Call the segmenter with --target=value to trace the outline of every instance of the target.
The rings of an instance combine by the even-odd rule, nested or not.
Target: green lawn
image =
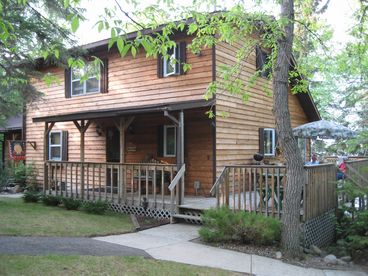
[[[181,275],[185,276],[190,275],[241,275],[236,273],[228,272],[223,270],[200,267],[188,265],[180,264],[174,262],[158,261],[141,257],[115,257],[111,256],[107,257],[85,256],[20,256],[0,255],[0,275],[50,275],[54,276],[61,275],[160,275]]]
[[[71,211],[58,207],[49,207],[39,203],[25,203],[20,199],[0,198],[0,235],[33,236],[92,236],[114,234],[132,231],[133,227],[129,216],[120,214],[95,215],[86,213],[81,211]]]

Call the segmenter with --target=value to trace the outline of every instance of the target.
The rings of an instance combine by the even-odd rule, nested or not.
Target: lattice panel
[[[169,219],[171,216],[171,212],[167,210],[159,209],[155,209],[147,208],[146,210],[142,207],[124,205],[115,203],[109,203],[109,208],[111,211],[128,214],[134,214],[138,216],[143,216],[160,219]]]
[[[302,225],[303,228],[304,246],[308,247],[313,244],[321,247],[326,246],[333,242],[335,237],[335,225],[334,221],[335,213],[334,209],[318,217],[309,220]]]
[[[200,210],[188,209],[181,209],[181,214],[188,215],[200,218],[201,216],[201,212]],[[202,223],[201,221],[194,219],[183,219],[188,223],[201,225]]]

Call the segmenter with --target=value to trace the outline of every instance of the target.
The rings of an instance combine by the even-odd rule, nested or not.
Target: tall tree
[[[50,76],[45,76],[37,72],[38,58],[43,57],[50,63],[67,63],[60,57],[67,58],[67,53],[66,48],[74,44],[72,38],[70,29],[65,23],[69,20],[73,22],[75,28],[81,15],[81,10],[76,7],[65,6],[64,0],[0,0],[0,111],[0,125],[4,123],[5,119],[22,111],[24,102],[31,100],[39,95],[39,92],[34,89],[30,81],[33,77],[46,79]]]

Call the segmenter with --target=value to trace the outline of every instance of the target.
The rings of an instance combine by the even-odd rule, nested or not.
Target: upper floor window
[[[168,57],[164,57],[163,66],[163,75],[164,77],[178,73],[177,72],[178,66],[176,66],[176,57],[177,47],[173,47],[175,48],[169,49],[168,54],[169,55]]]
[[[100,66],[97,66],[93,63],[87,63],[83,69],[72,69],[71,72],[71,96],[75,96],[92,93],[99,93],[100,91],[100,80],[99,82],[100,75]],[[86,75],[88,76],[87,80],[83,81],[81,81],[82,77],[84,76]]]
[[[65,97],[68,98],[75,96],[85,95],[97,93],[108,93],[108,59],[102,59],[102,65],[96,65],[91,62],[86,64],[85,68],[79,69],[65,69]],[[83,77],[87,75],[88,77],[85,81],[81,81]]]
[[[269,75],[271,72],[271,67],[267,64],[269,61],[270,57],[269,53],[268,53],[262,49],[258,46],[256,46],[256,70],[260,72],[260,76],[265,78],[269,77]]]
[[[159,55],[157,61],[157,74],[159,78],[168,77],[168,76],[177,75],[182,75],[185,73],[183,69],[183,66],[186,62],[186,42],[184,41],[182,42],[176,43],[176,46],[170,49],[168,49],[168,55],[163,57],[162,55]]]
[[[260,153],[264,154],[264,156],[275,156],[276,152],[276,134],[275,129],[271,128],[260,128],[259,131],[259,139],[260,149]]]

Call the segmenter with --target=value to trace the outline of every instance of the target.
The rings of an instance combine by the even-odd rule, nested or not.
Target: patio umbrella
[[[356,133],[348,128],[334,122],[323,120],[321,120],[301,125],[293,129],[293,135],[302,138],[316,138],[318,137],[324,139],[345,139],[355,137]]]

